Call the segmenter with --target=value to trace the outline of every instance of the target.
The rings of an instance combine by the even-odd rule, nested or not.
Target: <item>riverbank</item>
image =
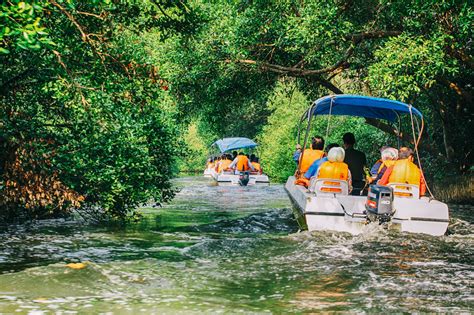
[[[437,199],[446,203],[455,204],[463,204],[474,205],[474,175],[467,175],[463,176],[458,176],[444,179],[433,184],[432,189],[433,194]]]

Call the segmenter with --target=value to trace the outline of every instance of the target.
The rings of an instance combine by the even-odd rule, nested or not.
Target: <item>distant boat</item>
[[[295,176],[290,176],[286,184],[285,188],[295,208],[297,218],[303,227],[311,231],[331,230],[349,232],[353,234],[360,234],[368,222],[386,223],[389,227],[398,229],[403,232],[422,233],[433,235],[444,235],[447,229],[449,220],[449,210],[446,204],[428,197],[419,197],[419,186],[402,183],[392,183],[386,186],[375,186],[368,196],[356,196],[348,194],[348,185],[346,181],[313,177],[308,188],[295,184]],[[391,122],[398,122],[400,127],[401,115],[408,115],[411,119],[410,129],[413,133],[416,154],[423,127],[423,117],[420,111],[410,105],[400,102],[387,99],[355,95],[333,95],[318,99],[312,104],[301,119],[299,128],[301,132],[303,122],[307,120],[305,142],[307,141],[311,123],[313,117],[319,115],[342,115],[381,119]],[[416,128],[418,132],[418,137],[415,133]],[[299,131],[298,138],[302,135]]]
[[[269,185],[269,179],[267,175],[261,172],[256,172],[232,170],[223,170],[220,172],[216,171],[215,165],[207,163],[209,164],[204,172],[204,177],[211,177],[220,185],[225,185],[225,184],[246,186],[249,185]],[[253,141],[253,140],[241,137],[235,137],[231,138],[226,138],[218,140],[211,145],[212,148],[216,148],[221,154],[240,149],[254,149],[259,145]]]

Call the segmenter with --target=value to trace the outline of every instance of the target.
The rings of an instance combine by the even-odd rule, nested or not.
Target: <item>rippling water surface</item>
[[[89,313],[112,312],[121,314],[144,313],[296,313],[326,311],[383,312],[472,312],[474,308],[474,236],[471,218],[474,208],[467,206],[452,207],[449,235],[441,237],[400,233],[373,226],[367,233],[355,237],[341,233],[322,232],[318,233],[298,232],[298,226],[292,215],[290,203],[281,185],[265,187],[218,187],[209,185],[208,179],[195,177],[179,179],[176,184],[183,188],[171,205],[154,209],[143,209],[144,221],[121,228],[104,228],[85,226],[75,221],[46,221],[29,225],[16,226],[0,233],[0,313],[43,313],[68,312]],[[75,270],[65,266],[69,262],[86,262],[87,268]]]

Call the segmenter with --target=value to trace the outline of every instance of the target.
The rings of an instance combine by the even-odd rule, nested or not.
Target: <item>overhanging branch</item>
[[[299,66],[304,65],[304,59],[299,62],[294,66],[290,67],[273,64],[267,62],[248,59],[227,60],[224,62],[229,63],[233,62],[242,64],[255,65],[264,70],[280,74],[288,75],[296,77],[314,76],[318,76],[336,71],[341,71],[349,67],[348,59],[351,57],[354,52],[356,46],[361,42],[368,39],[373,39],[396,36],[400,35],[402,31],[376,31],[372,32],[367,32],[350,34],[344,37],[346,40],[350,40],[352,42],[345,52],[343,57],[334,64],[324,68],[312,70],[310,69],[305,69]]]

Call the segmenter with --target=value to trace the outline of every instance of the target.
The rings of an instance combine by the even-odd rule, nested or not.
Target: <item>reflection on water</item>
[[[207,180],[195,177],[180,179],[176,183],[183,188],[171,205],[155,209],[142,209],[146,219],[125,228],[88,227],[74,221],[49,221],[14,227],[0,234],[0,312],[28,312],[58,311],[135,313],[140,312],[172,313],[225,312],[292,313],[326,311],[471,312],[474,304],[472,293],[474,240],[470,218],[473,207],[454,207],[451,212],[450,234],[442,237],[403,234],[374,225],[365,234],[354,237],[346,234],[329,232],[298,233],[298,226],[292,216],[289,201],[281,185],[265,187],[214,187],[207,184]],[[86,268],[77,270],[66,267],[69,262],[87,262]]]

